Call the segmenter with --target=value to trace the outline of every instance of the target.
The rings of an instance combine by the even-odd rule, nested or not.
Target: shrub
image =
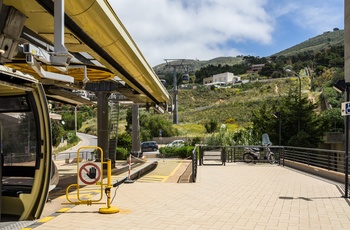
[[[193,146],[197,145],[195,144],[200,144],[202,141],[203,140],[199,137],[194,137],[191,141],[190,145]]]
[[[51,121],[52,127],[52,141],[53,146],[58,146],[60,144],[61,140],[64,135],[64,131],[65,132],[61,123],[57,121],[53,120]]]
[[[75,131],[71,130],[73,131],[69,131],[65,134],[67,141],[68,144],[77,143],[81,140],[79,138],[76,134]]]
[[[184,159],[190,157],[192,152],[194,148],[193,146],[183,146],[175,149],[175,154],[180,158]]]
[[[122,147],[126,149],[131,149],[132,143],[132,137],[130,133],[126,132],[123,133],[118,136],[118,138],[117,142],[119,147]]]
[[[191,154],[194,148],[193,146],[183,146],[181,147],[161,147],[159,150],[163,157],[172,158],[180,158],[184,159],[189,157]]]
[[[126,160],[128,156],[128,152],[127,149],[121,147],[117,147],[116,150],[116,160]]]
[[[207,132],[208,133],[212,133],[216,131],[218,127],[218,122],[214,119],[212,119],[209,121],[210,122],[205,124],[205,128]]]

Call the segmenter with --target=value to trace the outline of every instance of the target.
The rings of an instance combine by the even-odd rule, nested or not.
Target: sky
[[[149,64],[153,67],[161,63],[165,63],[165,59],[188,59],[209,60],[217,57],[245,55],[264,57],[269,56],[326,32],[331,31],[335,28],[344,29],[344,0],[116,0],[110,0],[109,2],[124,26]]]

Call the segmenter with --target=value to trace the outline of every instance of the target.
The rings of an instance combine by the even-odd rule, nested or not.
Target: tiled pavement
[[[169,162],[159,159],[159,167],[163,167],[168,177],[165,181],[140,180],[130,184],[122,184],[117,190],[112,188],[112,197],[116,194],[111,206],[120,208],[119,213],[111,214],[102,214],[98,213],[99,208],[107,206],[101,204],[89,206],[85,205],[72,206],[63,213],[54,213],[50,216],[45,217],[44,222],[27,227],[37,230],[48,230],[63,229],[67,230],[90,229],[245,229],[350,229],[350,210],[349,201],[341,197],[341,192],[335,184],[282,166],[265,164],[250,165],[241,163],[226,163],[226,166],[198,166],[197,183],[176,183],[170,180],[176,173],[183,165],[178,160],[176,168],[173,161]],[[168,164],[172,164],[172,170],[166,170]],[[153,175],[154,178],[165,175]],[[147,176],[152,178],[152,173]]]

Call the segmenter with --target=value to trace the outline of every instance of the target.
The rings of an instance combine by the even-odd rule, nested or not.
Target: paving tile
[[[136,181],[132,184],[122,184],[118,189],[112,205],[120,208],[120,212],[115,214],[99,214],[98,209],[104,205],[79,205],[43,224],[37,226],[34,230],[49,229],[96,229],[192,229],[297,229],[350,229],[350,206],[341,195],[335,184],[314,177],[282,166],[261,164],[251,165],[236,163],[227,163],[226,166],[198,166],[197,183],[180,184],[174,183]],[[166,162],[162,163],[164,175],[166,174]],[[180,161],[175,161],[170,164],[179,164]]]

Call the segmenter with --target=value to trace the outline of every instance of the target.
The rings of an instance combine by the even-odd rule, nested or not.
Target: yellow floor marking
[[[62,209],[55,211],[59,213],[64,213],[70,210],[72,208],[62,208]]]
[[[154,176],[144,176],[137,180],[137,181],[142,182],[164,182],[162,181],[166,178],[168,178],[168,176],[152,175]]]
[[[46,216],[48,217],[45,217],[41,219],[38,220],[38,222],[42,223],[47,222],[53,219],[55,217],[51,216]]]
[[[183,162],[183,159],[177,166],[170,174],[169,176],[173,176],[176,172]]]
[[[165,183],[167,181],[170,176],[165,176],[163,180],[160,182]]]
[[[172,172],[168,175],[167,176],[157,175],[144,176],[141,178],[137,180],[140,182],[158,182],[165,183],[169,178],[170,177],[174,175],[177,171],[183,162],[183,160],[181,160]]]

